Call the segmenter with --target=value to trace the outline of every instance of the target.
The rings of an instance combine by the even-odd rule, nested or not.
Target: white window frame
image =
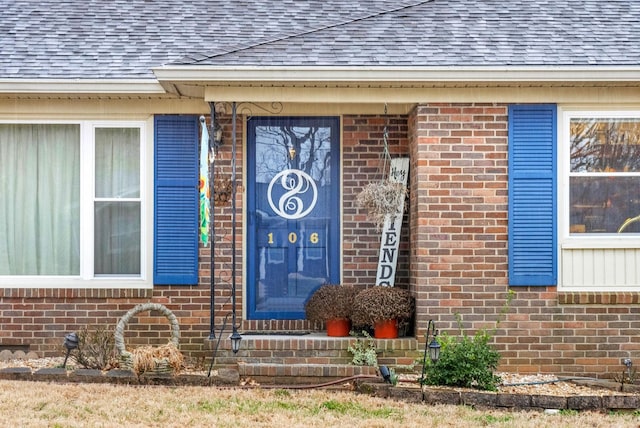
[[[79,125],[80,130],[80,275],[66,276],[26,275],[22,276],[0,276],[0,288],[112,288],[152,288],[151,256],[152,248],[149,244],[152,233],[153,216],[151,212],[153,205],[153,193],[150,188],[154,178],[148,176],[153,172],[147,165],[153,165],[153,154],[150,128],[149,121],[141,120],[0,120],[1,124],[68,124]],[[141,274],[137,276],[98,276],[94,275],[95,166],[95,132],[96,128],[138,128],[140,132],[140,175],[141,255]]]
[[[570,234],[570,132],[570,121],[574,118],[582,117],[597,118],[611,118],[620,119],[631,118],[636,119],[640,118],[640,110],[571,110],[567,109],[560,114],[561,122],[559,126],[561,135],[558,153],[558,180],[560,200],[558,204],[559,209],[560,243],[563,248],[640,248],[640,242],[637,234]],[[640,177],[640,172],[636,173],[619,173],[618,176],[633,176]]]
[[[597,108],[593,109],[579,107],[573,108],[565,107],[559,110],[558,119],[559,136],[557,160],[558,200],[558,243],[559,251],[558,290],[568,292],[635,292],[640,291],[640,269],[636,268],[640,249],[640,241],[637,234],[616,234],[612,233],[602,234],[570,234],[570,120],[578,117],[609,118],[640,118],[640,109],[627,110],[614,108],[608,109]],[[638,173],[623,173],[628,176],[638,176]]]

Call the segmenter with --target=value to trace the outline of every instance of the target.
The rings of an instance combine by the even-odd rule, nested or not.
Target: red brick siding
[[[433,318],[441,331],[459,335],[455,314],[461,314],[464,331],[469,335],[481,328],[494,328],[508,291],[507,240],[507,173],[508,145],[507,106],[499,104],[430,104],[418,106],[409,117],[411,165],[410,244],[410,284],[416,295],[418,312],[418,336],[423,343],[428,320]],[[557,293],[556,287],[513,287],[516,296],[504,321],[499,324],[494,341],[502,356],[501,368],[510,371],[612,376],[621,372],[621,358],[636,358],[640,349],[640,322],[638,318],[637,295],[629,293]]]
[[[344,116],[343,121],[343,274],[345,283],[363,286],[370,286],[375,284],[381,234],[366,217],[366,212],[356,206],[356,197],[363,185],[386,178],[383,134],[386,125],[388,133],[388,146],[391,156],[395,157],[407,154],[408,145],[407,134],[407,121],[405,116]],[[397,285],[406,287],[408,283],[408,216],[406,216],[402,231],[403,235],[398,260],[398,274],[396,278]],[[387,170],[389,166],[388,160],[386,166]]]

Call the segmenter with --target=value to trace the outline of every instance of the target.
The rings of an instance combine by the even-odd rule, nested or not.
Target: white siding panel
[[[566,289],[600,291],[632,290],[640,288],[640,249],[630,248],[613,249],[609,248],[587,248],[583,249],[573,248],[564,248],[562,252],[562,281],[561,288]]]

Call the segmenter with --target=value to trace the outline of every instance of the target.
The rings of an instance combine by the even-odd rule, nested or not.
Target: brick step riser
[[[241,378],[247,378],[262,384],[318,384],[350,378],[354,376],[362,377],[366,376],[374,378],[378,377],[376,368],[372,367],[347,365],[305,364],[296,364],[292,365],[288,364],[262,363],[238,363],[238,371]]]
[[[355,338],[297,338],[263,336],[259,338],[243,338],[240,350],[236,355],[230,351],[230,341],[222,339],[216,355],[215,365],[221,367],[235,367],[238,363],[255,364],[310,365],[316,364],[329,366],[350,365],[353,357],[347,348],[355,342]],[[375,341],[378,352],[378,364],[392,367],[405,366],[414,366],[420,359],[422,353],[418,348],[417,340],[412,338],[401,338],[403,339],[380,340]]]

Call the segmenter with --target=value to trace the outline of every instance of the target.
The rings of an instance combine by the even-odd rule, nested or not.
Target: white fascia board
[[[165,94],[166,92],[160,83],[155,79],[18,79],[0,79],[0,93],[75,94]]]
[[[206,82],[276,82],[286,83],[307,82],[353,82],[380,83],[485,82],[501,83],[530,82],[640,82],[640,66],[528,66],[510,67],[506,66],[494,67],[455,66],[435,67],[350,67],[316,67],[230,66],[197,66],[171,65],[152,69],[159,81]]]

